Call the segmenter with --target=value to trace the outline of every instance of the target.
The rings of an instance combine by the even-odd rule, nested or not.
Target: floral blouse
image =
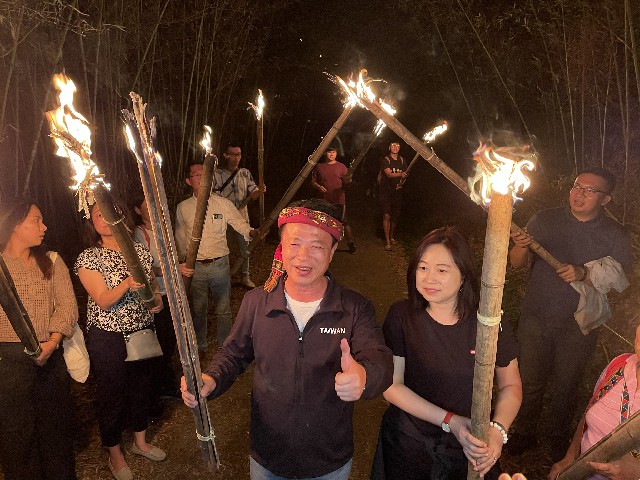
[[[94,326],[106,331],[127,332],[136,331],[150,326],[153,322],[153,314],[145,307],[137,293],[132,291],[128,291],[118,301],[107,310],[102,310],[89,295],[87,307],[87,328]],[[73,272],[77,274],[79,269],[83,268],[100,272],[109,288],[114,288],[130,275],[123,256],[120,252],[102,247],[92,247],[82,251],[75,263]],[[152,273],[152,258],[148,249],[139,243],[134,243],[135,249],[142,263],[146,276],[151,279]]]

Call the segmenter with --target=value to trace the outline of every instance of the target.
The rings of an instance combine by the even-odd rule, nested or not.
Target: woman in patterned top
[[[125,362],[127,356],[124,334],[153,326],[153,313],[160,311],[162,303],[152,271],[152,258],[149,252],[143,245],[136,243],[135,248],[141,260],[147,276],[152,280],[156,294],[156,307],[150,310],[145,307],[136,291],[143,286],[131,277],[118,245],[102,215],[98,206],[94,205],[91,210],[91,218],[85,222],[84,228],[86,249],[78,257],[74,269],[89,295],[87,311],[87,347],[97,383],[98,417],[102,442],[109,450],[108,466],[116,479],[122,480],[134,478],[126,462],[120,445],[123,428],[127,419],[134,432],[134,442],[130,451],[156,461],[162,461],[167,457],[164,451],[145,442],[148,419],[150,378],[150,360]],[[118,205],[123,213],[128,211],[124,205]]]
[[[71,337],[78,317],[77,306],[68,270],[61,258],[52,252],[48,254],[42,244],[46,229],[40,210],[32,201],[25,199],[4,199],[0,205],[0,249],[21,301],[27,311],[43,351],[36,357],[27,356],[4,311],[0,309],[0,415],[0,464],[6,480],[76,479],[71,426],[72,411],[69,378],[60,346],[63,337]]]

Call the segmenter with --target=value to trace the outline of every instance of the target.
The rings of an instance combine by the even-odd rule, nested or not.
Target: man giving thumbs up
[[[281,241],[275,253],[271,276],[262,288],[256,288],[245,295],[230,335],[203,374],[204,386],[199,394],[213,399],[225,392],[242,372],[254,361],[250,437],[250,467],[252,480],[312,479],[317,480],[347,480],[351,469],[353,450],[353,433],[352,428],[353,400],[376,397],[392,384],[392,354],[385,344],[372,303],[361,295],[338,284],[327,271],[343,231],[335,207],[323,200],[306,200],[289,206],[280,213],[278,223]],[[183,381],[183,398],[188,407],[196,406],[196,396],[187,391]]]

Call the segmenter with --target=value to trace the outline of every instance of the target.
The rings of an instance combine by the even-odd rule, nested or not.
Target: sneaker
[[[506,447],[507,452],[511,455],[519,455],[535,448],[539,445],[535,435],[527,435],[516,433],[510,436]],[[563,454],[564,457],[564,451]]]
[[[385,251],[391,251],[392,249],[391,244],[386,244],[384,248]]]
[[[355,242],[348,242],[348,252],[353,255],[357,253],[357,249],[355,244],[353,243]]]
[[[242,285],[248,288],[255,288],[256,286],[252,280],[251,281],[250,277],[246,276],[247,277],[242,277],[241,284]]]

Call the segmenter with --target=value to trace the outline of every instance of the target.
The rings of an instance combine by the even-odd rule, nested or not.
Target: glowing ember
[[[530,151],[529,146],[492,148],[494,147],[481,143],[479,147],[474,154],[474,159],[477,163],[474,177],[469,179],[469,185],[472,191],[471,198],[477,203],[490,204],[492,192],[507,195],[512,195],[514,201],[519,200],[518,194],[524,192],[530,185],[530,181],[525,174],[525,171],[534,171],[537,160],[536,155]]]
[[[448,129],[448,125],[446,121],[442,122],[444,123],[438,125],[428,132],[423,136],[423,140],[427,143],[433,142],[436,138],[445,133]]]
[[[211,139],[212,130],[210,126],[206,125],[204,125],[205,133],[204,131],[203,137],[200,142],[200,144],[203,148],[205,151],[206,155],[211,155],[212,153],[212,137]]]
[[[92,192],[100,183],[108,188],[97,166],[91,158],[91,133],[90,124],[83,115],[76,111],[73,105],[73,99],[76,88],[73,81],[63,74],[56,74],[53,78],[53,83],[59,93],[58,97],[59,105],[57,109],[46,113],[50,125],[51,135],[57,148],[56,155],[69,159],[73,170],[75,183],[71,188],[78,190],[79,202],[78,210],[84,210],[85,216],[89,217],[89,207],[94,201]]]
[[[256,104],[249,102],[250,107],[253,109],[256,115],[256,120],[260,121],[263,115],[264,110],[265,106],[265,101],[261,89],[258,89],[258,96],[256,102]]]

